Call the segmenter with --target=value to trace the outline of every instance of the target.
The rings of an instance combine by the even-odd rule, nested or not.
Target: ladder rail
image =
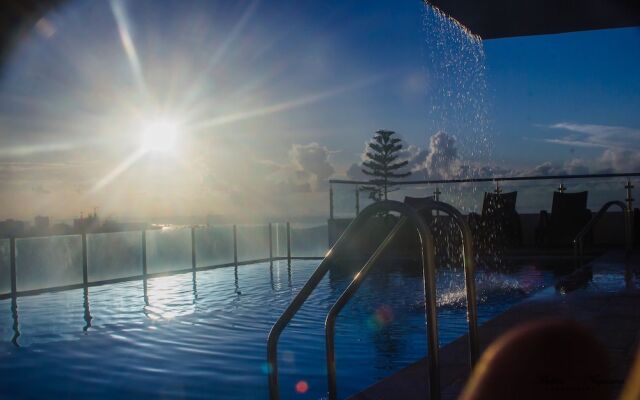
[[[435,263],[432,236],[422,232],[429,232],[427,228],[421,227],[420,223],[416,223],[421,244],[426,318],[429,355],[429,383],[430,399],[440,399],[440,384],[439,351],[435,297]],[[462,248],[464,260],[465,282],[467,297],[467,312],[469,328],[469,352],[470,368],[474,367],[478,357],[479,349],[477,330],[477,302],[475,286],[475,260],[472,235],[469,225],[463,215],[456,209],[449,204],[433,200],[432,204],[419,208],[418,213],[434,210],[442,211],[452,218],[461,231],[463,242]],[[338,315],[357,291],[373,266],[392,238],[387,237],[334,304],[327,315],[325,325],[328,388],[329,400],[337,400],[337,387],[335,357],[335,325]],[[397,225],[404,224],[407,218],[403,218]],[[420,222],[425,222],[420,216]]]
[[[425,313],[429,322],[427,330],[429,345],[429,380],[435,383],[430,389],[439,397],[439,350],[437,332],[437,321],[435,299],[435,259],[433,247],[433,238],[429,227],[416,209],[398,201],[385,200],[371,205],[364,209],[349,225],[326,255],[309,279],[294,298],[273,326],[267,339],[267,350],[269,394],[271,400],[279,399],[277,355],[277,346],[281,333],[330,269],[332,260],[339,249],[351,240],[352,236],[359,231],[367,220],[376,214],[392,211],[400,213],[402,217],[372,255],[363,268],[366,272],[377,260],[405,223],[410,222],[416,227],[420,239],[425,291]],[[473,293],[473,296],[468,296],[468,302],[470,306],[468,310],[471,364],[473,365],[477,357],[477,320],[474,275],[475,262],[471,240],[464,240],[470,238],[471,232],[463,216],[453,207],[445,203],[435,202],[424,209],[437,209],[449,213],[454,219],[463,233],[463,245],[465,260],[465,282],[468,293]],[[359,280],[357,274],[355,280]]]
[[[578,264],[581,262],[582,257],[584,254],[584,237],[594,228],[595,224],[603,218],[608,209],[614,206],[618,206],[624,214],[625,234],[626,248],[627,252],[631,251],[633,246],[632,231],[632,210],[630,210],[624,202],[615,200],[605,203],[576,236],[573,241],[574,247],[574,255]]]
[[[347,227],[330,250],[326,253],[325,257],[282,314],[274,324],[269,333],[267,341],[267,369],[269,384],[269,399],[274,400],[279,399],[278,371],[277,358],[277,345],[281,334],[291,320],[323,278],[331,267],[331,262],[339,249],[343,247],[351,238],[353,234],[358,232],[367,220],[371,217],[379,213],[394,210],[390,207],[390,203],[402,203],[391,201],[383,201],[371,205],[364,209]]]

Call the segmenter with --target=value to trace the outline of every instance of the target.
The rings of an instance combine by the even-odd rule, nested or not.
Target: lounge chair
[[[485,192],[483,201],[482,214],[472,213],[469,214],[469,223],[475,238],[477,251],[482,255],[488,255],[500,249],[522,245],[522,233],[520,217],[516,210],[517,191],[506,193],[493,193]]]
[[[462,245],[462,238],[458,227],[452,218],[443,214],[440,217],[432,215],[432,210],[427,208],[422,213],[423,218],[430,228],[433,235],[435,250],[435,254],[438,261],[439,265],[450,263],[461,264],[462,260],[462,255],[460,250]],[[426,207],[435,200],[434,196],[420,197],[414,197],[406,196],[403,202],[417,209]]]
[[[580,231],[590,220],[592,216],[591,212],[587,207],[588,192],[564,193],[555,191],[553,196],[553,200],[551,214],[544,210],[540,212],[539,222],[535,232],[535,240],[537,245],[544,245],[558,247],[571,247],[576,236]],[[585,238],[587,243],[592,242],[592,234],[590,233]]]

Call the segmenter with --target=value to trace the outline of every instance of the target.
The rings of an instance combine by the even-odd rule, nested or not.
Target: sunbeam
[[[118,165],[114,169],[101,179],[93,186],[89,192],[90,195],[97,192],[106,186],[131,167],[137,161],[148,152],[144,147],[140,147],[140,148],[129,156]]]
[[[256,109],[246,111],[242,111],[214,118],[193,124],[189,127],[193,130],[199,130],[232,123],[249,119],[280,113],[311,104],[327,99],[346,92],[366,87],[375,84],[385,77],[377,75],[356,82],[349,85],[339,87],[304,96],[291,100]]]
[[[183,107],[186,107],[194,101],[202,91],[205,86],[204,81],[209,78],[209,75],[228,50],[229,47],[241,32],[254,13],[258,5],[258,1],[254,0],[245,10],[230,32],[228,34],[224,41],[212,55],[207,64],[202,70],[196,79],[194,79],[192,84],[186,94],[183,103]]]
[[[148,96],[148,91],[138,54],[130,32],[129,23],[126,11],[121,0],[111,0],[110,5],[116,23],[119,36],[124,50],[129,60],[138,88],[143,94]]]

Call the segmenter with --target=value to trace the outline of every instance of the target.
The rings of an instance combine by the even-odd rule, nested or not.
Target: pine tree
[[[399,157],[398,153],[403,148],[402,140],[394,136],[396,133],[390,130],[378,130],[373,137],[373,141],[368,144],[369,149],[366,153],[367,160],[363,162],[362,172],[367,175],[374,177],[369,181],[371,185],[363,187],[362,190],[369,192],[369,197],[375,201],[387,200],[391,187],[395,184],[391,179],[398,178],[408,177],[412,172],[399,172],[399,170],[407,165],[408,161],[395,162]]]

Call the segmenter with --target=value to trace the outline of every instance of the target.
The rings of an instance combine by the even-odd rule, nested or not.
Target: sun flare
[[[144,120],[141,126],[141,149],[146,152],[151,152],[166,153],[174,150],[182,133],[182,128],[180,123],[175,119],[164,117]]]

